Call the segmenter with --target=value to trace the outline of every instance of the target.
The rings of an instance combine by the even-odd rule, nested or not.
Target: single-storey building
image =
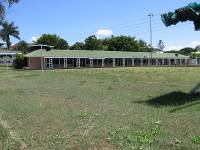
[[[0,50],[0,64],[3,65],[7,65],[5,64],[11,65],[16,57],[17,54],[21,54],[23,53],[9,50]]]
[[[26,59],[27,57],[28,67],[31,69],[41,69],[42,67],[45,69],[56,69],[79,68],[93,68],[116,67],[123,67],[146,66],[186,66],[189,64],[190,58],[187,56],[182,55],[173,53],[161,53],[139,52],[132,52],[112,51],[108,51],[86,50],[52,50],[48,51],[44,50],[38,50],[25,55]]]

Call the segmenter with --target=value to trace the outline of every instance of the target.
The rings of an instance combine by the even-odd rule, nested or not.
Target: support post
[[[156,63],[156,66],[158,66],[158,59],[155,59]]]
[[[31,68],[31,57],[28,58],[29,67]]]
[[[123,59],[122,66],[125,67],[126,65],[126,61],[124,57]]]
[[[102,59],[102,66],[104,69],[105,65],[105,61],[106,60]]]
[[[150,66],[150,61],[152,60],[148,58],[148,66]]]
[[[162,60],[162,66],[166,65],[165,64],[164,62],[166,61],[163,59]]]
[[[115,64],[115,58],[113,58],[113,67],[117,66]]]
[[[78,58],[76,59],[77,67],[78,68],[80,68],[80,58]]]
[[[187,61],[189,60],[185,59],[185,66],[187,66]]]
[[[64,68],[67,68],[68,66],[68,62],[67,58],[64,58]]]
[[[134,67],[135,66],[134,59],[133,57],[132,59],[132,67]]]
[[[171,66],[171,59],[168,59],[168,65]]]
[[[177,66],[177,59],[173,60],[175,61],[175,65]]]
[[[92,69],[93,65],[93,59],[90,59],[90,66]]]
[[[44,58],[44,63],[43,61],[44,65],[44,69],[46,70],[46,66],[47,62],[46,64],[47,60],[48,59]]]
[[[143,58],[141,58],[140,61],[140,65],[143,66]]]
[[[60,58],[58,58],[59,60],[59,69],[61,68],[60,65],[61,67],[60,62]]]

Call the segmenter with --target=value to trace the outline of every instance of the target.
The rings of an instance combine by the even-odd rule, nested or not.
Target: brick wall
[[[41,69],[41,58],[39,57],[36,57],[32,58],[28,58],[28,67],[30,67],[30,69]]]

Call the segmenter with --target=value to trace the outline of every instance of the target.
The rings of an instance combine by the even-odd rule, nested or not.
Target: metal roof
[[[113,51],[100,51],[94,50],[53,50],[46,52],[48,51],[43,50],[43,57],[48,58],[69,58],[91,58],[95,59],[106,58],[151,58],[151,53],[149,52],[131,52]],[[178,56],[174,53],[153,53],[152,56],[154,58],[188,58],[190,57],[186,56],[178,54]],[[25,57],[41,57],[41,50],[36,50],[38,51],[35,51],[25,55]]]
[[[0,50],[0,55],[7,55],[5,54],[10,55],[22,54],[23,53],[19,51],[17,52],[18,51],[5,50]]]

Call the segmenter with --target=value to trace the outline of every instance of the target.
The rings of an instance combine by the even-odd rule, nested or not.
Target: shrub
[[[22,69],[24,66],[25,59],[23,55],[18,54],[15,59],[13,63],[13,67],[17,69]]]

